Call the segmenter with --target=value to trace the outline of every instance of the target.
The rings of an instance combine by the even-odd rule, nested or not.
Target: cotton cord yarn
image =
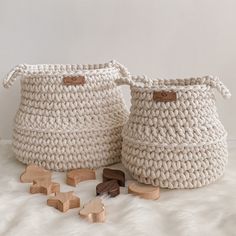
[[[51,170],[62,171],[78,168],[95,168],[115,163],[120,161],[122,140],[121,135],[122,128],[128,117],[128,112],[126,108],[120,91],[116,84],[122,84],[122,77],[129,77],[129,73],[125,67],[115,61],[103,64],[87,65],[27,65],[25,64],[16,66],[8,75],[3,83],[5,88],[9,88],[13,84],[17,77],[21,77],[21,99],[20,106],[15,118],[13,137],[13,150],[17,159],[26,164],[33,163]],[[76,76],[81,74],[85,79],[85,85],[72,85],[66,86],[63,82],[64,76]]]
[[[211,183],[224,174],[228,154],[226,140],[226,132],[218,117],[213,90],[215,88],[226,98],[230,98],[230,93],[218,78],[210,76],[200,78],[181,79],[173,80],[165,80],[161,79],[153,80],[143,77],[126,78],[126,83],[130,85],[131,91],[131,112],[128,121],[125,125],[122,132],[123,139],[122,152],[122,162],[136,180],[143,183],[170,189],[195,188],[203,186]],[[177,97],[176,101],[162,102],[153,100],[153,95],[154,91],[174,91]]]

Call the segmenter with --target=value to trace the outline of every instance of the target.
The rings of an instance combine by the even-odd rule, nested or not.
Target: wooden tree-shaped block
[[[104,204],[103,204],[101,199],[97,197],[89,202],[83,206],[82,210],[80,210],[79,215],[84,218],[88,220],[88,221],[93,223],[104,222],[105,220],[105,209]]]

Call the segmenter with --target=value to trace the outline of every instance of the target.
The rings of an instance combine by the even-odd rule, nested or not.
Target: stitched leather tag
[[[153,94],[153,100],[160,102],[165,102],[176,101],[176,92],[172,91],[154,91]]]
[[[65,85],[84,85],[85,83],[85,77],[81,75],[77,76],[65,76],[63,79],[64,86]]]

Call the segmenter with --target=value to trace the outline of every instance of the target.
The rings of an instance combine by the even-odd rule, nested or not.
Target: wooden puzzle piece
[[[130,193],[134,195],[136,195],[142,198],[155,200],[159,198],[160,196],[160,192],[159,187],[156,187],[151,185],[147,185],[136,182],[132,183],[128,186],[128,193]]]
[[[50,181],[52,173],[49,171],[43,168],[36,165],[31,164],[27,166],[25,170],[21,175],[20,177],[20,181],[26,183],[31,183],[35,180],[45,179],[49,179]]]
[[[120,194],[120,187],[117,181],[115,180],[111,180],[106,182],[101,183],[96,186],[96,194],[98,195],[107,194],[112,197],[114,197]]]
[[[105,220],[105,209],[104,205],[99,197],[96,197],[96,198],[87,203],[83,206],[82,210],[80,210],[79,215],[84,218],[88,220],[90,222],[95,223],[104,222]]]
[[[125,185],[125,173],[123,171],[119,170],[112,169],[106,168],[104,168],[103,171],[103,182],[105,182],[111,180],[117,180],[117,181],[119,185],[124,187]]]
[[[43,179],[39,180],[34,180],[32,185],[30,187],[30,193],[34,194],[37,193],[42,193],[48,195],[53,193],[60,192],[60,184],[53,182],[51,182],[51,180],[46,179]]]
[[[67,173],[67,177],[66,181],[68,185],[75,186],[80,182],[88,180],[92,180],[96,179],[96,175],[94,170],[90,169],[75,169],[77,170],[72,170],[68,172]]]
[[[48,205],[53,207],[57,209],[62,212],[66,212],[68,210],[73,208],[77,208],[80,207],[80,198],[76,196],[73,195],[74,192],[72,191],[68,192],[57,192],[54,197],[48,199],[47,202]]]

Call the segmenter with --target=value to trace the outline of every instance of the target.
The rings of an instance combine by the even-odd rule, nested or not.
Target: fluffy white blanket
[[[231,145],[229,162],[225,176],[215,183],[203,188],[191,190],[162,190],[160,199],[156,201],[146,200],[127,194],[127,189],[122,187],[122,194],[114,198],[103,197],[107,215],[105,223],[93,224],[87,222],[78,216],[78,209],[74,209],[70,210],[66,213],[62,213],[53,208],[46,205],[47,196],[39,194],[29,194],[29,184],[19,183],[19,177],[25,166],[17,161],[12,153],[10,145],[2,142],[0,148],[0,235],[35,235],[51,235],[64,236],[75,235],[98,236],[102,235],[113,236],[120,235],[124,236],[129,235],[141,236],[182,235],[201,236],[236,235],[236,148]],[[53,173],[53,180],[60,183],[62,191],[74,190],[81,199],[82,204],[95,197],[95,188],[101,179],[101,169],[97,171],[98,180],[83,182],[75,188],[69,186],[65,184],[65,173]],[[123,170],[122,164],[112,166]],[[129,174],[126,178],[130,179]]]

